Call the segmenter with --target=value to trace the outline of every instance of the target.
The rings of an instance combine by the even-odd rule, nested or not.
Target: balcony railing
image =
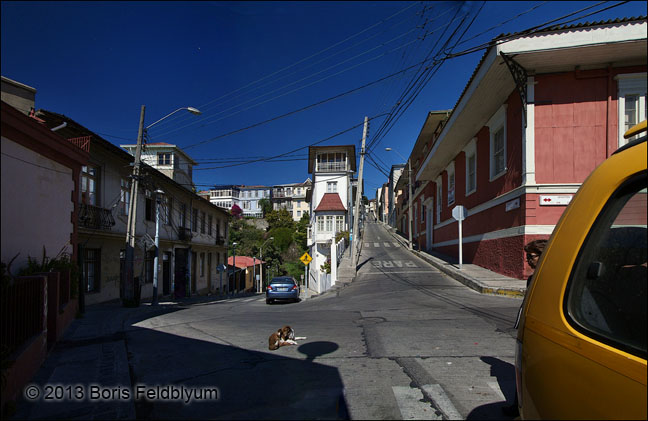
[[[81,227],[92,229],[107,230],[111,230],[111,227],[115,225],[115,221],[110,210],[91,205],[81,203],[80,205],[78,221]]]
[[[317,164],[317,169],[315,169],[319,172],[342,172],[347,170],[347,166],[345,162],[334,162],[324,163],[320,162],[318,163]]]
[[[181,227],[179,228],[178,229],[178,239],[181,241],[191,241],[192,237],[192,232],[189,228]]]

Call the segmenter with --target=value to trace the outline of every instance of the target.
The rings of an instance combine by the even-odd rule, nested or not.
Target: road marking
[[[457,410],[450,399],[446,394],[442,387],[437,384],[430,384],[424,385],[422,387],[424,391],[432,400],[438,409],[444,414],[447,419],[457,420],[463,419],[461,415]]]
[[[390,243],[386,242],[382,243],[384,244],[384,247],[389,248],[391,247]]]
[[[391,243],[395,246],[393,247],[399,247],[399,243],[395,242]]]
[[[432,273],[437,274],[441,273],[437,270],[425,270],[413,271],[409,270],[411,271],[394,271],[372,272],[358,272],[364,275],[373,275],[394,274],[408,274],[412,275],[417,274],[421,274]]]
[[[416,268],[417,266],[414,262],[410,261],[406,261],[404,262],[399,260],[395,261],[383,261],[375,260],[377,261],[372,261],[372,265],[375,267],[382,268],[380,267],[387,268],[392,268],[396,266],[396,267],[401,268],[404,266],[412,268]]]
[[[424,402],[424,398],[423,394],[419,389],[406,386],[392,386],[393,392],[395,397],[403,420],[429,419],[436,420],[442,420],[441,416],[437,415],[435,410],[429,402]]]
[[[364,246],[364,247],[369,248],[370,247],[370,243],[366,243],[365,241]]]
[[[380,248],[380,243],[376,242],[374,243],[374,247],[378,248],[379,246]]]

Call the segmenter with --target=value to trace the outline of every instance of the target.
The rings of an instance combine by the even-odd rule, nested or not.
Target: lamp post
[[[145,106],[141,105],[141,111],[136,149],[134,159],[132,178],[130,189],[130,199],[127,224],[125,255],[125,283],[121,286],[122,292],[122,301],[124,305],[133,305],[135,296],[134,281],[133,275],[134,273],[134,261],[135,233],[137,205],[137,195],[141,164],[141,155],[143,138],[144,134],[148,129],[175,113],[182,110],[187,110],[193,114],[200,115],[201,113],[198,109],[191,107],[183,107],[176,110],[144,128]]]
[[[408,176],[409,180],[408,183],[409,191],[408,210],[408,238],[409,248],[411,251],[413,247],[412,244],[412,209],[411,207],[413,199],[412,195],[411,164],[411,160],[407,159],[408,167]],[[403,159],[406,160],[401,154],[394,150],[394,152]],[[384,149],[387,151],[393,151],[388,147]]]
[[[263,258],[262,249],[265,244],[269,241],[274,239],[274,237],[270,237],[261,245],[260,250],[260,261],[261,259],[260,268],[260,282],[259,288],[260,290],[263,284]],[[261,292],[263,291],[258,291]]]
[[[154,262],[153,285],[153,294],[151,306],[152,304],[154,306],[158,304],[158,279],[159,251],[159,236],[160,214],[160,208],[161,200],[164,196],[165,192],[160,189],[155,191],[156,197],[156,217],[155,240],[155,251]]]

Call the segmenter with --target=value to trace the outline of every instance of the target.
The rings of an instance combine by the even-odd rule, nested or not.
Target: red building
[[[451,256],[458,256],[458,227],[451,210],[460,204],[467,209],[467,217],[463,222],[463,260],[515,278],[524,279],[531,272],[524,259],[523,245],[536,238],[548,238],[570,199],[593,169],[625,142],[622,135],[625,130],[646,117],[646,96],[647,30],[646,17],[545,29],[531,34],[514,34],[496,38],[484,55],[447,120],[430,112],[410,157],[413,175],[412,230],[414,243],[422,250],[433,250]],[[395,227],[407,229],[408,208],[407,175],[405,171],[397,187],[404,191]]]

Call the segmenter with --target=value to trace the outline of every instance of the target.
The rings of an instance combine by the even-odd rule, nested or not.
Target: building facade
[[[238,205],[243,211],[244,217],[261,218],[263,217],[263,210],[259,204],[259,201],[263,199],[271,200],[271,190],[269,187],[260,185],[256,186],[247,186],[243,185],[238,188],[240,189]]]
[[[159,212],[158,292],[160,296],[174,295],[180,297],[209,292],[218,293],[217,267],[226,262],[229,216],[227,212],[211,204],[187,188],[149,165],[143,163],[136,208],[134,274],[139,280],[142,298],[152,298],[155,250],[154,243],[158,208]],[[49,126],[57,126],[66,123],[66,127],[60,130],[62,136],[90,141],[90,160],[81,172],[79,227],[80,256],[82,261],[82,274],[86,303],[91,304],[118,299],[123,295],[126,234],[130,198],[130,185],[133,156],[65,116],[40,109],[37,114]]]
[[[495,40],[483,57],[449,117],[441,126],[425,124],[420,137],[423,147],[412,151],[410,158],[415,182],[412,201],[413,237],[419,248],[436,251],[452,256],[458,256],[458,226],[452,215],[453,208],[460,205],[467,209],[467,217],[463,222],[463,260],[518,279],[525,279],[531,272],[524,259],[523,245],[534,239],[548,238],[569,201],[592,170],[625,142],[621,133],[646,117],[646,19],[642,18],[583,24],[543,30],[533,34],[514,34]],[[407,218],[408,205],[401,201],[401,218]]]
[[[322,283],[322,269],[331,259],[331,250],[335,243],[336,234],[343,231],[350,231],[350,221],[349,214],[352,189],[351,184],[351,178],[356,169],[355,147],[351,145],[310,147],[308,169],[313,176],[310,221],[307,244],[311,251],[310,255],[313,259],[309,266],[309,284],[314,283],[315,288],[310,287],[320,292],[331,286]]]

